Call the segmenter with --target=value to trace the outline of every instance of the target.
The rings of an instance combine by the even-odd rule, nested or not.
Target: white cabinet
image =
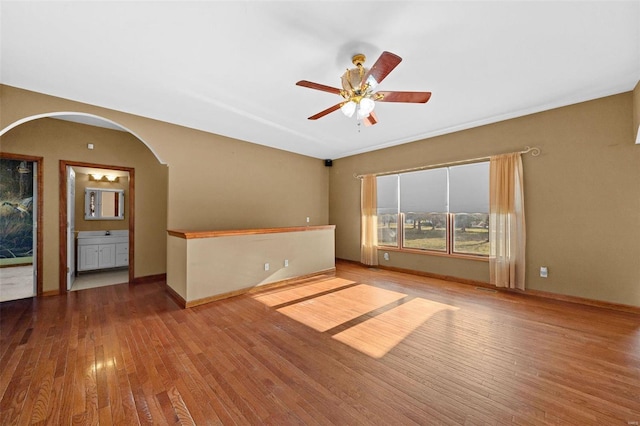
[[[115,244],[115,266],[118,267],[124,266],[128,266],[129,262],[129,248],[128,243],[119,243]]]
[[[98,247],[98,268],[110,268],[115,267],[115,244],[100,244]]]
[[[129,266],[128,244],[128,231],[111,231],[108,236],[104,231],[86,231],[78,233],[78,260],[77,271],[84,271]]]
[[[82,245],[78,244],[78,261],[77,270],[79,271],[90,270],[99,268],[99,245]]]

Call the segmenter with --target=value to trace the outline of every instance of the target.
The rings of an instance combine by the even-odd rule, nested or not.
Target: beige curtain
[[[526,236],[524,211],[522,162],[520,153],[514,153],[491,157],[490,162],[490,282],[498,287],[504,287],[525,290],[525,246]]]
[[[378,265],[377,246],[377,183],[375,175],[366,175],[362,178],[361,191],[361,263],[373,266]]]

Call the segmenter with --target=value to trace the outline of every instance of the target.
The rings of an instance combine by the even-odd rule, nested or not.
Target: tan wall
[[[166,204],[167,170],[140,141],[128,133],[46,118],[25,123],[9,131],[0,138],[0,149],[5,152],[43,157],[44,180],[43,197],[43,292],[57,291],[59,284],[59,231],[58,224],[60,208],[59,179],[59,160],[136,168],[135,260],[134,269],[136,277],[160,274],[166,272]],[[94,150],[87,150],[87,142],[96,145]],[[124,227],[119,229],[127,229],[128,221],[124,221]]]
[[[81,231],[118,230],[127,230],[129,223],[129,183],[127,177],[120,177],[119,182],[103,182],[89,181],[89,174],[80,173],[76,173],[75,213],[75,228],[76,232]],[[123,220],[85,220],[84,216],[85,198],[85,188],[112,189],[120,189],[124,190],[124,216]]]
[[[310,225],[328,225],[328,171],[322,160],[312,158],[120,112],[6,86],[0,84],[0,130],[30,116],[59,112],[78,112],[92,114],[111,120],[125,127],[142,140],[168,167],[168,181],[137,189],[167,200],[167,217],[162,226],[164,243],[147,247],[154,259],[158,250],[166,250],[166,228],[195,230],[218,229],[266,228],[306,225],[306,217],[310,218]],[[136,196],[136,232],[141,231],[156,233],[155,220],[165,220],[152,214],[143,222],[137,210],[141,206]],[[99,159],[113,157],[120,160],[122,156],[112,150],[106,141],[91,152]],[[44,241],[48,247],[57,246],[57,225],[54,220],[45,220],[47,234],[56,235]],[[45,290],[57,288],[51,281],[57,273],[57,264],[50,263],[45,276]],[[136,250],[136,275],[141,276],[146,267],[141,264],[138,270],[139,255],[145,255],[146,249]],[[45,198],[54,204],[57,199],[57,190],[45,192]],[[121,164],[126,163],[110,160],[98,161],[92,158],[91,162]],[[43,147],[36,147],[32,155],[37,155]],[[166,260],[163,260],[161,273],[166,270]],[[80,148],[87,153],[85,140]],[[17,131],[24,125],[20,125],[6,135]],[[49,162],[44,167],[58,167]],[[1,141],[4,150],[4,136]]]
[[[359,260],[359,194],[360,182],[353,174],[380,172],[473,158],[521,150],[527,145],[540,147],[543,153],[538,157],[524,156],[525,206],[527,229],[527,288],[599,300],[640,306],[640,146],[634,144],[632,112],[634,96],[629,92],[622,94],[386,149],[335,160],[330,173],[330,222],[336,225],[336,254],[338,258]],[[380,258],[381,264],[488,282],[488,264],[483,262],[392,252],[389,263]],[[549,267],[549,278],[539,278],[539,266]]]
[[[249,143],[198,132],[184,130],[188,139],[181,149],[174,148],[174,152],[169,157],[169,229],[218,230],[299,226],[306,225],[306,217],[310,218],[310,225],[328,225],[328,172],[321,160],[290,153]],[[179,135],[175,135],[176,141],[182,140]]]
[[[112,120],[131,131],[150,147],[169,168],[168,228],[198,230],[279,227],[306,225],[306,217],[310,218],[310,225],[328,224],[328,172],[322,160],[312,158],[142,117],[6,86],[0,84],[0,129],[31,115],[67,111],[89,113]]]

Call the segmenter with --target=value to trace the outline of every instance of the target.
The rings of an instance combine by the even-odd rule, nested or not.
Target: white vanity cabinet
[[[129,262],[129,247],[128,242],[123,243],[119,243],[115,244],[115,266],[117,267],[124,266],[128,266]]]
[[[108,236],[106,231],[82,231],[78,233],[77,243],[78,251],[78,258],[77,271],[81,272],[84,271],[128,266],[129,262],[129,256],[128,231],[110,231]]]

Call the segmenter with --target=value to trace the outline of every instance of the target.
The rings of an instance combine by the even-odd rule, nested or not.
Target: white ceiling
[[[114,2],[4,1],[0,3],[1,32],[0,81],[4,84],[139,115],[319,158],[338,158],[631,90],[640,79],[640,1],[499,1],[495,2],[313,1]],[[427,104],[378,103],[375,110],[380,123],[371,127],[360,126],[337,111],[314,122],[306,118],[339,102],[340,96],[296,86],[295,82],[304,79],[336,87],[353,54],[365,53],[369,67],[385,49],[403,57],[403,62],[379,85],[380,90],[432,91],[433,96]]]

